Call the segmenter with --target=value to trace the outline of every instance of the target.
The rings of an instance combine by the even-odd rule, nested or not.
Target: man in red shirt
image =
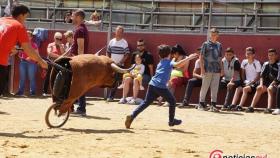
[[[26,27],[25,29],[24,23],[30,11],[26,6],[20,4],[13,7],[12,12],[11,10],[12,17],[6,17],[0,18],[0,96],[2,92],[4,85],[4,76],[6,75],[7,71],[8,60],[10,53],[14,49],[16,44],[19,43],[28,56],[35,61],[37,61],[39,65],[43,68],[47,68],[47,64],[36,52],[32,47],[28,37]]]

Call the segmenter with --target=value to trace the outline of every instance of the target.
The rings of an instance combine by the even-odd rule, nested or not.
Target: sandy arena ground
[[[194,109],[177,109],[176,116],[183,120],[183,125],[172,128],[168,127],[167,123],[168,113],[168,108],[152,105],[141,114],[132,124],[132,129],[127,130],[124,126],[125,116],[131,112],[136,106],[130,105],[120,105],[116,103],[106,103],[102,100],[96,100],[89,97],[87,111],[88,117],[71,117],[65,125],[59,129],[48,129],[44,121],[44,116],[47,109],[51,102],[51,98],[0,98],[0,118],[1,122],[0,131],[0,158],[23,157],[27,158],[36,157],[53,157],[82,158],[86,157],[95,158],[103,157],[110,158],[136,158],[140,157],[145,158],[189,158],[193,157],[208,158],[211,151],[218,149],[222,150],[226,155],[238,154],[259,155],[266,155],[270,158],[279,158],[280,152],[280,116],[267,115],[260,113],[249,114],[243,113],[214,113],[198,111]]]

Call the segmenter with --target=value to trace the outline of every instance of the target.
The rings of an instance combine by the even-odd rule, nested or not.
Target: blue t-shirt
[[[173,60],[167,59],[162,59],[157,66],[155,74],[152,78],[149,84],[150,85],[160,88],[167,89],[167,82],[169,81],[171,72],[174,64],[175,63],[171,61]]]

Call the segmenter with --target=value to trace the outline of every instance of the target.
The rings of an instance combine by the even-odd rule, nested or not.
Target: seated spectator
[[[64,17],[64,23],[72,23],[72,18],[71,20],[72,13],[73,12],[70,11],[66,12],[66,13]]]
[[[65,48],[63,43],[62,42],[62,34],[60,32],[56,32],[54,35],[54,42],[50,43],[47,48],[48,58],[53,61],[56,59],[65,52]],[[45,78],[43,89],[43,96],[48,96],[49,80],[50,75],[52,67],[49,64]]]
[[[272,82],[271,86],[276,87],[276,106],[277,106],[275,110],[272,112],[272,115],[280,115],[280,83],[279,85],[280,81],[280,62],[278,62],[278,74],[276,79]]]
[[[220,86],[219,89],[227,89],[227,91],[223,107],[222,106],[222,110],[228,110],[231,104],[235,89],[240,86],[241,86],[242,81],[241,83],[240,71],[241,67],[239,60],[235,57],[233,49],[229,47],[229,48],[226,49],[225,56],[222,60],[224,73],[222,78],[220,82]]]
[[[137,41],[137,49],[133,54],[131,63],[134,64],[135,64],[135,58],[138,54],[141,57],[142,63],[145,67],[145,68],[144,72],[142,76],[143,77],[142,82],[143,85],[147,85],[149,82],[154,73],[153,68],[153,62],[154,64],[153,56],[147,51],[145,47],[145,43],[143,39],[141,39]],[[126,97],[129,91],[130,85],[132,82],[133,81],[133,95],[134,101],[129,101],[129,103],[134,104],[134,103],[139,104],[136,102],[134,102],[138,95],[140,89],[140,85],[138,81],[137,80],[132,80],[132,78],[125,78],[123,82],[123,97]]]
[[[275,49],[269,49],[268,52],[268,61],[264,63],[263,67],[262,68],[260,80],[260,83],[255,94],[252,102],[250,107],[245,111],[250,113],[254,112],[254,108],[260,99],[262,95],[263,94],[267,92],[268,94],[268,106],[266,110],[265,109],[265,113],[271,113],[272,111],[272,106],[273,100],[272,100],[276,87],[273,86],[272,82],[277,78],[278,72],[278,58],[277,53]]]
[[[195,62],[195,64],[193,72],[193,78],[188,80],[186,88],[184,97],[182,102],[183,103],[179,105],[178,108],[185,108],[189,107],[189,103],[192,93],[194,87],[201,87],[202,82],[202,78],[200,68],[200,59],[197,59]],[[197,48],[196,53],[199,54],[200,54],[200,52],[201,48]]]
[[[66,52],[68,52],[68,49],[69,51],[74,42],[74,35],[73,31],[69,30],[64,33],[64,37],[66,38],[65,51]]]
[[[26,77],[28,77],[30,84],[30,96],[35,96],[36,94],[36,78],[37,66],[36,62],[31,59],[25,52],[21,51],[19,52],[20,62],[20,66],[19,71],[20,69],[20,74],[19,89],[15,95],[18,96],[23,96],[24,94]],[[32,39],[33,36],[31,31],[27,31],[29,39],[31,42],[32,47],[37,51],[35,52],[39,54],[38,48],[36,44]]]
[[[248,59],[244,59],[241,64],[241,76],[244,82],[243,82],[242,86],[240,86],[236,89],[232,103],[232,104],[229,109],[233,109],[237,111],[243,111],[243,107],[249,93],[254,93],[256,90],[257,85],[258,87],[258,82],[260,77],[261,67],[261,65],[259,61],[255,59],[255,50],[253,47],[250,47],[246,48],[246,58]],[[239,105],[237,105],[237,103],[239,99],[242,92],[243,92]]]
[[[90,19],[89,21],[85,21],[85,24],[89,24],[99,26],[101,24],[100,15],[96,10],[91,14]]]
[[[176,88],[182,86],[187,83],[187,82],[190,77],[188,69],[189,65],[189,61],[188,60],[185,64],[180,67],[177,67],[172,69],[170,79],[168,83],[168,87],[171,93],[174,95]],[[172,49],[171,54],[175,61],[178,62],[183,59],[186,58],[186,54],[184,50],[180,45],[176,44]],[[165,106],[169,106],[169,104],[167,102],[163,105]]]
[[[146,67],[142,64],[142,60],[139,54],[135,56],[135,67],[131,72],[127,73],[126,72],[123,76],[123,80],[127,79],[125,78],[129,78],[133,79],[134,83],[136,84],[136,83],[140,86],[140,90],[144,90],[144,87],[142,85],[142,81],[143,77],[142,76],[144,72],[145,68]],[[119,102],[120,104],[124,104],[127,103],[126,96],[128,94],[124,94],[123,92],[123,96],[122,98]],[[138,98],[133,97],[129,102],[129,104],[136,104],[136,99]],[[123,88],[123,84],[122,84],[118,87],[119,89]]]

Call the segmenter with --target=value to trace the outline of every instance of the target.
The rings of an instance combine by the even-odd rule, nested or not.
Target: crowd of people
[[[218,42],[219,36],[219,31],[214,28],[209,31],[210,38],[199,47],[194,53],[187,55],[183,47],[177,44],[174,46],[162,45],[158,46],[158,55],[160,59],[155,71],[154,68],[155,62],[151,53],[146,50],[145,40],[141,39],[137,41],[137,49],[132,54],[128,46],[128,42],[124,38],[124,27],[118,26],[115,31],[115,36],[108,44],[106,54],[109,57],[119,66],[123,68],[131,56],[131,64],[135,66],[131,72],[121,75],[116,73],[115,77],[117,81],[109,91],[107,98],[108,102],[114,101],[116,91],[121,88],[123,92],[119,104],[129,104],[138,105],[131,115],[128,115],[126,119],[126,127],[129,128],[134,118],[146,108],[157,98],[159,102],[166,101],[164,105],[169,106],[169,126],[179,125],[182,121],[175,118],[175,111],[176,101],[174,95],[177,88],[186,85],[185,96],[178,108],[183,108],[190,107],[190,100],[192,93],[193,87],[200,87],[199,101],[196,107],[199,110],[215,112],[224,111],[243,111],[248,94],[255,93],[250,106],[244,111],[249,112],[254,112],[255,107],[263,94],[267,92],[268,96],[267,108],[264,113],[280,114],[280,73],[277,50],[271,48],[267,50],[268,60],[262,65],[255,57],[255,49],[252,47],[247,47],[245,51],[246,57],[241,63],[234,53],[233,48],[226,48],[224,54],[222,51],[222,44]],[[28,78],[30,87],[30,96],[35,96],[37,87],[36,81],[37,63],[44,69],[44,76],[43,96],[49,96],[49,80],[51,68],[40,56],[37,45],[33,40],[33,32],[25,30],[24,23],[29,13],[29,9],[23,5],[18,4],[13,7],[11,13],[12,17],[6,17],[0,18],[0,47],[1,51],[0,66],[0,95],[2,95],[7,83],[8,61],[9,56],[17,54],[20,59],[19,69],[20,71],[19,86],[15,96],[24,96],[26,78]],[[62,56],[74,56],[87,53],[88,49],[89,37],[85,17],[85,12],[79,9],[72,12],[70,20],[75,27],[74,31],[67,31],[63,34],[60,32],[56,32],[53,38],[53,42],[49,43],[47,49],[47,58],[52,61],[57,59]],[[78,108],[72,113],[82,115],[86,115],[86,96],[83,95],[77,100]],[[217,99],[218,91],[224,89],[227,91],[224,104],[221,109],[217,107]],[[207,106],[206,97],[209,87],[211,92],[211,99],[210,106]],[[189,68],[191,61],[196,59],[195,65],[191,75]],[[146,96],[142,99],[138,98],[139,91],[143,91],[146,90]],[[133,97],[128,97],[131,83],[133,86]],[[277,95],[276,99],[277,109],[272,110],[274,97]],[[98,13],[94,12],[92,16],[93,20],[97,20]]]

